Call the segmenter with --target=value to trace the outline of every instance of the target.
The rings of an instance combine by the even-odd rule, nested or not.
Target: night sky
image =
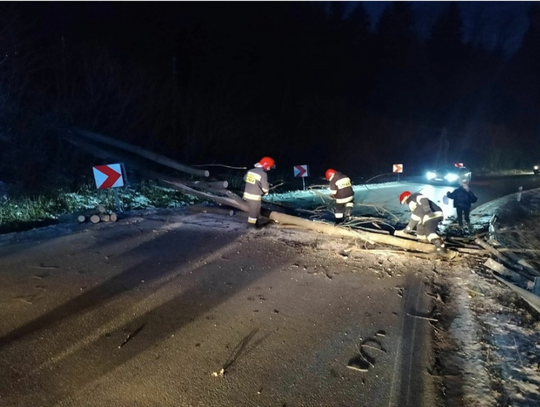
[[[122,37],[132,34],[150,32],[160,28],[167,31],[167,24],[180,25],[189,25],[189,16],[183,16],[185,7],[177,2],[154,2],[150,5],[146,2],[116,2],[95,1],[91,2],[28,2],[22,6],[27,18],[34,22],[44,36],[48,38],[61,35],[88,40],[103,38],[111,39],[110,35]],[[495,35],[502,29],[505,33],[505,50],[509,53],[515,52],[519,46],[528,24],[526,12],[531,2],[505,1],[488,2],[462,1],[457,3],[462,13],[464,41],[480,41],[492,48],[496,43]],[[448,6],[448,2],[438,1],[411,2],[415,15],[416,28],[421,39],[426,39],[429,35],[429,31],[442,11]],[[385,1],[345,2],[346,14],[361,2],[369,14],[371,21],[371,30],[375,30],[382,13],[393,2]],[[204,2],[210,15],[215,5],[211,2]],[[481,29],[474,26],[479,22],[483,25]],[[320,2],[320,7],[325,7],[325,2]],[[153,23],[157,23],[158,28]]]
[[[0,117],[0,126],[35,141],[71,127],[81,127],[162,152],[188,164],[223,162],[233,165],[250,165],[264,155],[272,155],[282,167],[305,162],[321,173],[326,167],[336,167],[354,175],[384,173],[395,161],[416,169],[448,162],[467,162],[472,167],[526,167],[538,158],[532,153],[540,148],[540,78],[540,10],[531,2],[99,2],[21,2],[0,4],[0,45],[11,58],[0,66],[0,96],[10,99]],[[54,146],[50,150],[52,161],[59,159]]]

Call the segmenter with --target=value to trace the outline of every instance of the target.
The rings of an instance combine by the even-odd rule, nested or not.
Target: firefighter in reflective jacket
[[[354,206],[354,192],[352,188],[352,184],[350,178],[343,174],[333,169],[328,169],[325,174],[326,180],[330,182],[329,187],[332,198],[336,200],[335,219],[335,224],[339,224],[346,220],[350,217],[352,209]]]
[[[411,217],[407,226],[403,231],[396,231],[394,235],[412,234],[412,230],[416,227],[418,240],[422,242],[428,242],[435,245],[437,252],[443,252],[446,250],[443,242],[441,238],[437,233],[437,229],[444,216],[441,208],[436,204],[425,196],[420,193],[415,193],[411,194],[408,190],[401,194],[399,199],[401,204],[408,204],[411,211]]]
[[[262,196],[268,194],[269,190],[269,185],[267,176],[267,172],[276,167],[275,166],[275,161],[269,157],[263,157],[259,162],[254,165],[254,168],[248,171],[244,178],[245,186],[243,197],[246,201],[248,205],[248,224],[253,227],[257,226],[257,221],[260,216],[261,206],[261,200]]]

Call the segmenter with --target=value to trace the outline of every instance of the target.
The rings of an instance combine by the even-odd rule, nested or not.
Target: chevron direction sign
[[[309,174],[308,165],[297,165],[293,167],[294,173],[294,177],[305,177],[309,176]]]
[[[123,164],[119,163],[115,164],[102,165],[93,167],[93,171],[96,184],[98,189],[103,189],[120,187],[124,186],[123,168]]]
[[[393,173],[402,173],[403,171],[403,164],[393,164]]]

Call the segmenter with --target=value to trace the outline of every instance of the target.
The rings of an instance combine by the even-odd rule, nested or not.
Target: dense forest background
[[[87,165],[73,149],[59,140],[58,133],[74,126],[115,137],[170,156],[188,164],[218,163],[249,166],[266,154],[275,158],[279,168],[292,174],[292,164],[308,164],[315,174],[330,166],[356,177],[390,172],[392,163],[403,163],[410,172],[459,160],[474,169],[528,169],[540,156],[540,7],[532,3],[528,12],[528,26],[519,49],[509,55],[503,48],[509,26],[493,33],[495,46],[489,48],[473,36],[465,42],[459,5],[449,2],[424,39],[419,36],[410,2],[395,2],[387,6],[375,26],[360,2],[350,11],[345,3],[271,2],[61,3],[48,4],[0,3],[0,178],[15,177],[29,189],[48,182],[60,173],[72,178]],[[72,30],[64,32],[50,21],[67,20]]]

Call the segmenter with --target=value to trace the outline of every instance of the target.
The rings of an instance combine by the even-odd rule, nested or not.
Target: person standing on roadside
[[[468,233],[471,234],[473,233],[473,228],[470,219],[470,213],[472,204],[477,202],[477,198],[471,190],[468,182],[462,182],[460,186],[451,192],[447,192],[446,196],[453,200],[453,205],[456,209],[458,222],[461,232],[465,232],[464,228],[464,224],[463,219],[467,223]]]
[[[258,220],[260,216],[262,196],[268,194],[270,189],[268,181],[267,172],[275,168],[275,161],[270,157],[263,157],[259,162],[255,164],[253,169],[249,170],[244,177],[245,187],[243,197],[248,205],[248,225],[252,227],[260,226]]]
[[[333,169],[328,169],[325,174],[326,180],[330,182],[329,186],[331,197],[336,201],[335,216],[335,224],[337,225],[349,219],[354,205],[354,192],[352,187],[352,183],[349,177]]]

